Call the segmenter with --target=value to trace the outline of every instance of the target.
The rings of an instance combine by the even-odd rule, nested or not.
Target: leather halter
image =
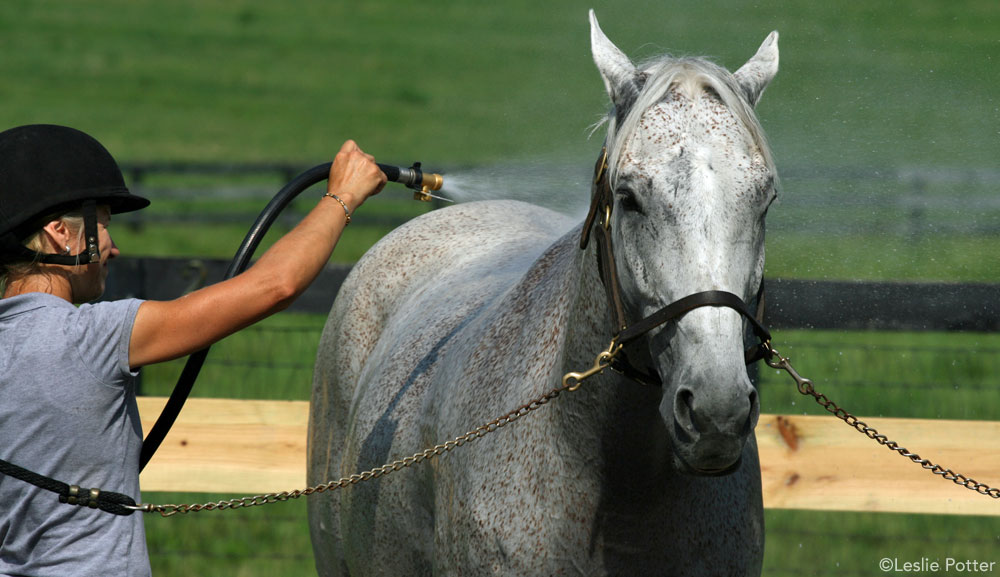
[[[734,310],[747,319],[760,343],[747,349],[744,354],[746,364],[750,364],[766,356],[764,345],[772,338],[769,332],[762,324],[764,306],[763,281],[757,295],[757,309],[754,315],[742,298],[730,292],[718,290],[703,291],[689,295],[663,307],[649,316],[630,324],[627,320],[612,246],[611,221],[614,200],[608,176],[607,146],[604,146],[595,168],[595,174],[592,189],[592,202],[581,234],[580,249],[586,249],[592,229],[598,223],[597,246],[598,267],[611,312],[615,336],[613,342],[624,348],[612,361],[609,367],[642,384],[662,386],[662,381],[655,372],[637,368],[628,360],[624,347],[650,331],[668,322],[677,320],[694,309],[707,306],[726,307]]]

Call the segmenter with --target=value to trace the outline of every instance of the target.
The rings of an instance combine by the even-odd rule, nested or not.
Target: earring
[[[65,254],[67,254],[67,255],[71,253],[70,247],[67,245],[65,245]]]

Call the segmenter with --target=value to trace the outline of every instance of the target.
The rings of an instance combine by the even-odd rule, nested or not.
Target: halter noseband
[[[718,290],[703,291],[692,294],[665,306],[648,316],[632,324],[627,321],[613,252],[610,220],[613,207],[613,195],[608,176],[607,146],[604,146],[595,168],[595,174],[592,189],[592,202],[581,234],[580,249],[586,249],[591,232],[599,216],[601,217],[597,242],[598,267],[609,305],[616,335],[613,341],[624,348],[611,362],[610,368],[642,384],[663,385],[655,371],[642,370],[634,366],[627,358],[624,347],[646,333],[668,322],[677,320],[696,308],[708,306],[726,307],[734,310],[747,319],[761,343],[747,349],[744,354],[746,365],[765,357],[764,345],[772,337],[762,323],[764,304],[764,286],[762,281],[757,294],[757,309],[755,315],[742,298],[730,292]]]

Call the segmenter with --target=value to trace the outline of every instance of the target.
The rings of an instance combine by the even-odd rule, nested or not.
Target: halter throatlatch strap
[[[756,313],[751,312],[745,301],[740,297],[727,291],[713,290],[699,292],[680,299],[660,309],[654,313],[632,324],[627,322],[613,250],[610,219],[613,208],[613,196],[608,175],[607,147],[605,145],[595,166],[591,205],[581,234],[580,249],[586,249],[592,231],[596,224],[600,224],[597,236],[597,257],[600,276],[605,289],[616,342],[624,347],[646,333],[668,322],[679,319],[694,309],[707,306],[722,307],[733,309],[748,320],[760,343],[747,349],[744,354],[746,364],[750,364],[766,356],[763,344],[771,339],[770,333],[762,324],[764,308],[764,286],[762,282],[756,298],[757,302]],[[610,364],[611,368],[642,384],[661,385],[661,380],[653,371],[637,369],[627,358],[627,351],[625,347]]]

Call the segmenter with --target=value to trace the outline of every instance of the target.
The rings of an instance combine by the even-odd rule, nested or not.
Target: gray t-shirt
[[[124,493],[141,503],[138,479],[142,431],[135,398],[134,380],[137,374],[129,369],[128,352],[132,328],[141,301],[133,299],[76,306],[50,294],[32,293],[0,300],[0,458],[71,485]],[[150,570],[141,513],[119,516],[96,510],[58,503],[58,495],[0,474],[0,574],[43,576],[149,576]]]

